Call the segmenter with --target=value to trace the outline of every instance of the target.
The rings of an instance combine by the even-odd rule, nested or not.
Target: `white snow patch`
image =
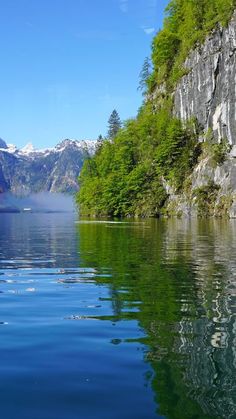
[[[7,149],[3,149],[6,151],[10,153],[16,153],[18,149],[17,148],[14,144],[7,144]]]
[[[87,150],[90,155],[92,155],[95,153],[97,141],[91,140],[83,140],[67,139],[62,141],[54,147],[50,148],[38,149],[34,148],[33,144],[31,143],[26,144],[23,148],[19,149],[13,144],[8,144],[6,149],[0,149],[2,151],[13,154],[17,157],[25,157],[34,158],[40,155],[44,156],[48,155],[52,153],[62,153],[66,148],[70,147],[74,147],[83,151]]]
[[[21,150],[20,148],[20,153],[23,154],[29,155],[30,154],[36,151],[35,150],[35,149],[32,143],[30,142],[31,143],[27,143]]]

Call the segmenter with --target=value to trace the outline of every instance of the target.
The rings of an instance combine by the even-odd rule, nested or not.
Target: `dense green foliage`
[[[80,178],[80,191],[77,198],[81,213],[88,215],[149,216],[157,216],[161,213],[167,197],[166,182],[178,192],[183,188],[184,181],[196,164],[201,151],[201,146],[197,141],[199,133],[197,123],[191,120],[184,124],[173,116],[172,109],[172,93],[174,85],[178,79],[184,72],[183,63],[190,49],[197,43],[202,42],[207,33],[219,23],[226,24],[231,14],[236,0],[171,0],[169,4],[163,30],[158,33],[153,42],[152,52],[153,72],[149,77],[149,63],[146,59],[141,75],[141,82],[142,90],[146,92],[146,97],[136,119],[127,121],[122,129],[111,135],[98,146],[95,157],[85,162]],[[223,162],[226,147],[215,145],[215,162]],[[155,87],[160,86],[158,94]]]
[[[217,24],[226,25],[232,14],[233,9],[236,5],[236,0],[171,0],[167,8],[167,16],[164,23],[164,27],[153,40],[152,57],[154,67],[154,71],[149,81],[150,88],[154,88],[159,83],[166,82],[167,88],[171,89],[176,82],[186,71],[183,67],[183,63],[187,56],[190,50],[198,44],[202,43],[209,32],[217,26]]]
[[[172,117],[168,109],[162,109],[157,119],[149,107],[145,106],[141,111],[137,119],[128,121],[123,129],[119,131],[114,141],[105,140],[103,144],[99,149],[94,158],[87,160],[84,165],[80,178],[81,189],[79,195],[78,200],[82,213],[92,215],[110,215],[127,216],[131,215],[144,216],[157,216],[160,212],[167,197],[163,184],[163,177],[167,180],[177,189],[181,188],[185,177],[189,173],[196,162],[200,153],[194,122],[184,128],[179,120]]]
[[[219,186],[214,183],[215,182],[211,181],[210,180],[208,184],[195,189],[194,194],[196,199],[198,211],[198,216],[203,217],[211,215],[214,207],[215,202],[217,197],[217,193],[219,189]]]

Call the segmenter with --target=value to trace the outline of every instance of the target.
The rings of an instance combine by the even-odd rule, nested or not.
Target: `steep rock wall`
[[[205,135],[210,129],[218,142],[223,139],[227,140],[232,147],[222,164],[215,164],[210,154],[204,154],[187,180],[188,188],[178,195],[173,189],[167,186],[169,197],[166,207],[168,213],[173,215],[192,216],[199,216],[199,208],[198,197],[199,191],[206,191],[206,201],[208,188],[210,197],[212,187],[215,187],[214,198],[211,204],[209,215],[220,216],[228,216],[236,219],[236,10],[229,24],[226,28],[219,27],[210,34],[202,45],[191,52],[184,64],[187,74],[181,78],[174,92],[174,114],[183,120],[187,120],[193,117],[197,120]]]
[[[230,144],[236,145],[236,12],[235,12],[227,28],[218,28],[208,37],[202,46],[192,51],[185,63],[187,73],[178,84],[174,96],[174,111],[177,116],[184,120],[188,119],[195,116],[205,132],[210,128],[212,129],[216,138],[227,138]]]
[[[236,218],[236,159],[229,155],[223,164],[216,166],[213,164],[210,156],[205,156],[195,168],[191,176],[186,181],[190,184],[188,190],[184,190],[181,194],[176,194],[173,188],[168,187],[168,192],[169,196],[166,208],[168,214],[176,216],[189,216],[193,217],[209,215],[211,216],[222,217],[227,216],[231,218]],[[210,213],[207,213],[207,203],[203,201],[201,205],[206,206],[205,214],[200,212],[198,202],[197,200],[199,192],[201,189],[210,194],[210,185],[215,185],[216,189],[215,199],[211,203]],[[208,197],[206,195],[205,198],[207,202]]]

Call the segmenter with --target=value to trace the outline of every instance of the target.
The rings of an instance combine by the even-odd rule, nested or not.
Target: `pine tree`
[[[114,139],[114,138],[118,132],[122,125],[121,122],[118,112],[114,109],[111,114],[108,121],[108,137],[110,140]]]
[[[101,134],[100,134],[97,139],[95,151],[97,155],[101,150],[103,143],[103,138]]]
[[[146,94],[147,86],[147,82],[149,77],[150,77],[152,70],[151,62],[149,58],[147,57],[146,57],[143,64],[142,68],[139,74],[139,83],[138,90],[141,90],[144,96]]]

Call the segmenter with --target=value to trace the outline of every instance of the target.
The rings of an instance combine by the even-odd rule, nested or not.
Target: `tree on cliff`
[[[114,109],[111,114],[108,121],[108,137],[110,140],[114,139],[122,125],[121,122],[118,112]]]
[[[236,6],[236,0],[171,0],[168,6],[163,28],[155,37],[152,43],[152,72],[150,76],[147,59],[140,74],[141,87],[143,86],[146,97],[140,109],[136,118],[126,121],[122,127],[118,113],[114,110],[111,115],[109,121],[108,141],[104,141],[99,153],[85,161],[80,177],[80,188],[77,198],[80,208],[80,213],[85,215],[114,216],[135,216],[150,217],[171,214],[176,204],[169,206],[170,200],[168,196],[166,185],[170,185],[177,195],[192,193],[192,183],[190,177],[204,150],[199,140],[201,129],[194,117],[187,121],[182,121],[173,114],[173,97],[177,83],[186,73],[185,61],[191,50],[203,44],[206,37],[216,28],[220,26],[226,26],[231,17]],[[222,148],[222,144],[217,144],[218,148],[214,148],[214,158],[217,164],[223,164],[226,150]],[[206,192],[209,199],[216,193],[215,185],[211,185],[201,192],[200,198],[205,198]]]
[[[152,71],[152,67],[151,60],[147,57],[146,57],[143,64],[142,68],[139,74],[139,83],[138,90],[141,90],[143,95],[145,95],[147,91],[147,87],[148,80],[151,75]]]

